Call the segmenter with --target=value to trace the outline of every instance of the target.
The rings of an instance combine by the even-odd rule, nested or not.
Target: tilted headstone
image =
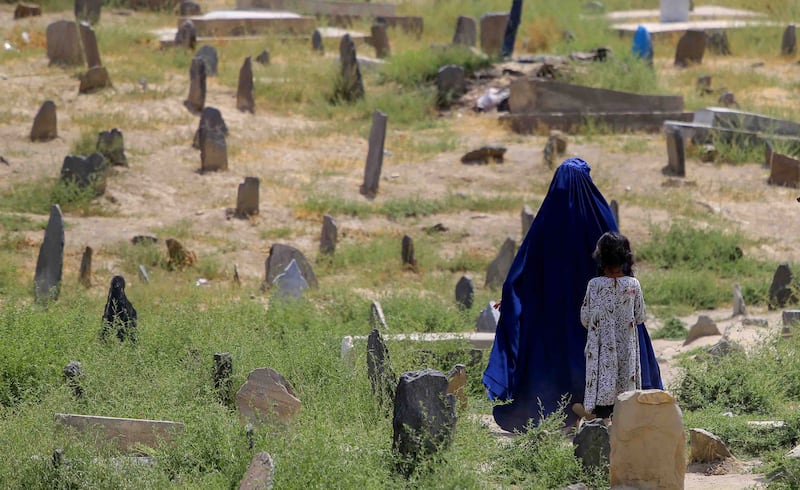
[[[710,52],[717,55],[728,56],[732,54],[730,48],[728,37],[725,31],[718,31],[708,34],[708,48]]]
[[[733,289],[733,316],[743,315],[747,315],[746,307],[741,290],[740,284],[734,284]]]
[[[686,338],[683,345],[687,345],[700,337],[709,336],[722,335],[715,322],[709,317],[705,315],[700,315],[695,325],[690,327]]]
[[[456,364],[447,375],[448,382],[447,393],[453,394],[458,402],[457,410],[461,411],[466,410],[467,406],[466,383],[466,366],[462,364]]]
[[[318,29],[313,32],[312,37],[312,50],[317,53],[322,54],[324,53],[324,46],[322,36]]]
[[[499,321],[500,315],[499,309],[496,307],[497,303],[490,300],[486,307],[480,311],[476,323],[476,332],[482,332],[495,333],[497,329],[497,325]]]
[[[97,39],[94,31],[90,25],[82,22],[79,25],[80,34],[83,50],[86,60],[87,68],[91,68],[95,66],[102,66]]]
[[[34,295],[36,303],[45,303],[50,300],[56,300],[59,295],[63,269],[63,254],[65,241],[63,217],[58,204],[52,204],[50,212],[50,216],[44,234],[44,238],[39,250],[34,280]]]
[[[792,289],[793,275],[792,271],[788,263],[783,263],[778,265],[774,274],[772,282],[769,289],[769,300],[768,304],[770,309],[781,308],[796,300],[794,293]]]
[[[46,32],[47,54],[50,65],[56,64],[61,65],[79,65],[83,63],[84,59],[80,41],[80,35],[78,25],[75,21],[60,20],[52,23],[47,26]]]
[[[263,65],[269,65],[270,63],[270,54],[269,50],[265,49],[255,58],[255,61]]]
[[[477,27],[475,19],[473,17],[463,16],[459,16],[457,20],[456,27],[452,43],[455,44],[460,44],[472,47],[476,45],[477,39]]]
[[[795,24],[789,24],[784,31],[782,38],[781,50],[781,54],[787,56],[792,56],[796,54],[797,50],[797,45],[796,28]]]
[[[617,224],[617,228],[620,228],[619,207],[619,205],[617,201],[612,199],[609,204],[610,207],[616,223]]]
[[[487,13],[480,17],[480,45],[482,51],[491,57],[499,57],[500,51],[504,39],[506,26],[510,15],[504,11],[499,13]]]
[[[175,36],[174,41],[175,46],[193,50],[197,43],[197,33],[195,25],[190,19],[186,19],[180,24]]]
[[[401,248],[401,257],[403,265],[412,269],[416,269],[417,262],[415,256],[413,240],[409,235],[404,235],[402,239]]]
[[[202,59],[205,64],[206,72],[207,77],[218,76],[218,51],[212,46],[208,45],[204,45],[199,48],[195,54],[195,57]]]
[[[466,91],[466,84],[464,68],[458,65],[451,65],[441,66],[437,73],[437,100],[440,106],[446,106],[453,101],[461,97]]]
[[[309,284],[303,276],[296,262],[293,258],[283,272],[274,279],[273,284],[276,288],[276,294],[283,297],[300,298],[305,290],[309,288]]]
[[[533,210],[527,204],[522,207],[521,213],[521,223],[522,239],[524,240],[535,218],[535,214]]]
[[[338,98],[348,102],[352,102],[364,98],[365,92],[357,57],[355,44],[348,33],[342,37],[340,44],[340,53],[341,75],[337,92]]]
[[[488,266],[486,275],[485,286],[493,289],[500,288],[508,275],[514,256],[516,249],[516,242],[510,237],[505,240],[497,256]]]
[[[253,456],[249,465],[239,485],[238,490],[270,490],[273,486],[273,480],[272,475],[274,471],[274,465],[273,460],[269,453],[265,452],[259,452]]]
[[[666,140],[668,162],[667,166],[663,169],[663,174],[674,176],[685,177],[685,148],[684,139],[680,129],[673,126],[665,126],[664,129]]]
[[[202,10],[200,5],[194,2],[187,0],[182,0],[179,5],[179,15],[182,17],[197,16],[202,15]]]
[[[143,446],[155,448],[162,444],[168,444],[185,431],[185,425],[179,422],[97,416],[56,413],[55,418],[56,422],[74,429],[81,433],[100,434],[100,441],[107,443],[111,442],[123,452],[134,453],[140,451]]]
[[[213,373],[214,387],[221,402],[226,405],[230,405],[233,401],[232,384],[232,377],[233,373],[232,358],[231,354],[227,352],[218,352],[213,354],[214,367],[213,365]]]
[[[164,241],[167,247],[168,261],[167,266],[168,270],[181,270],[196,265],[197,261],[197,257],[195,253],[187,248],[177,240],[173,238],[168,238]]]
[[[768,180],[768,184],[790,187],[800,187],[800,160],[784,154],[773,151],[770,157],[770,174]]]
[[[257,424],[275,421],[286,423],[290,422],[297,414],[301,407],[301,402],[296,396],[287,380],[272,368],[259,368],[250,372],[246,381],[238,391],[236,395],[236,399],[242,425],[248,423]]]
[[[323,215],[322,229],[320,239],[320,254],[333,254],[337,245],[338,235],[338,230],[336,221],[329,215]]]
[[[92,260],[93,250],[90,246],[85,247],[80,266],[79,275],[79,282],[85,287],[91,287],[92,283],[91,279],[92,275]]]
[[[73,396],[77,399],[82,398],[84,391],[82,385],[82,376],[83,378],[82,364],[77,361],[71,361],[63,368],[63,375],[66,382],[73,392]]]
[[[372,329],[376,329],[380,331],[386,331],[388,328],[384,313],[381,304],[377,301],[372,301],[370,309],[370,326]]]
[[[383,160],[385,139],[388,116],[379,110],[375,110],[373,114],[372,123],[369,139],[369,143],[363,183],[360,188],[360,193],[370,199],[375,197],[378,190]]]
[[[266,285],[272,285],[275,278],[284,271],[291,261],[295,260],[303,276],[311,288],[315,289],[319,286],[311,266],[301,251],[291,246],[285,244],[277,243],[270,247],[269,255],[265,262],[266,276],[265,281]]]
[[[205,63],[201,58],[195,57],[191,60],[190,75],[190,83],[189,94],[183,104],[193,113],[198,113],[203,110],[205,104],[206,92],[206,68]]]
[[[725,91],[719,96],[718,100],[718,104],[724,107],[740,107],[735,97],[734,93],[729,91]]]
[[[610,484],[612,488],[626,486],[636,488],[683,488],[686,468],[686,443],[681,410],[675,400],[669,393],[659,390],[635,390],[618,395],[614,408],[614,415],[610,439]]]
[[[391,52],[387,31],[386,25],[381,23],[374,23],[371,27],[371,42],[376,51],[376,57],[380,59],[390,56]]]
[[[102,0],[74,0],[74,13],[77,21],[82,22],[87,22],[91,24],[98,24],[101,14]]]
[[[31,141],[49,141],[57,137],[57,125],[56,104],[51,100],[46,100],[41,106],[34,119],[30,135]]]
[[[505,147],[497,145],[486,145],[477,149],[469,151],[461,157],[461,162],[467,164],[477,164],[502,163],[504,162],[504,156],[507,150]],[[440,99],[440,105],[442,102]]]
[[[398,457],[397,468],[403,475],[410,475],[421,458],[427,455],[433,455],[449,446],[452,442],[457,418],[456,413],[456,403],[454,395],[447,393],[448,381],[443,373],[430,369],[403,373],[398,384],[394,401],[393,428],[393,449]]]
[[[744,348],[739,344],[723,337],[720,340],[706,351],[709,355],[715,358],[720,358],[736,352],[741,353],[745,352]],[[742,322],[744,326],[748,323],[745,318]]]
[[[464,309],[469,309],[472,307],[474,299],[474,285],[472,279],[467,276],[462,276],[456,285],[455,290],[455,298],[458,305]]]
[[[394,387],[396,383],[396,379],[389,360],[389,352],[387,347],[382,338],[378,329],[373,329],[367,339],[367,372],[373,394],[384,408],[389,408],[395,396]]]
[[[225,135],[222,131],[218,130],[204,131],[203,141],[201,145],[201,172],[228,170],[227,146]]]
[[[246,217],[255,215],[259,213],[259,191],[260,179],[256,177],[245,177],[245,181],[238,186],[236,210],[235,213],[237,217]]]
[[[37,16],[41,16],[41,6],[34,4],[30,4],[18,3],[14,11],[14,20],[30,17]]]
[[[87,157],[70,155],[66,156],[63,162],[60,175],[61,180],[65,182],[72,182],[82,189],[91,187],[96,195],[101,195],[105,192],[106,186],[106,172],[107,168],[104,157],[99,153],[94,153]]]
[[[733,456],[723,441],[717,436],[710,432],[703,429],[693,428],[689,430],[690,436],[690,463],[713,463],[722,461]]]
[[[253,77],[251,57],[247,56],[240,70],[238,82],[236,100],[237,98],[237,109],[240,111],[254,113],[255,108],[254,95],[254,82]]]
[[[610,441],[609,430],[601,418],[583,422],[573,440],[574,452],[575,457],[580,460],[585,468],[607,468],[610,458]]]
[[[112,85],[107,69],[102,66],[93,66],[85,73],[80,76],[79,94],[86,94],[93,93],[101,89],[111,87]]]
[[[209,106],[202,109],[200,120],[197,131],[195,133],[192,146],[197,149],[201,149],[202,144],[205,140],[205,136],[208,132],[215,131],[221,131],[226,137],[228,134],[228,130],[220,111],[216,108]]]
[[[96,151],[103,155],[108,164],[114,166],[128,166],[127,158],[124,151],[124,140],[122,132],[116,128],[106,131],[99,132],[96,147]]]
[[[680,39],[676,48],[674,66],[685,67],[691,64],[701,64],[704,54],[708,38],[705,32],[700,30],[687,30]]]

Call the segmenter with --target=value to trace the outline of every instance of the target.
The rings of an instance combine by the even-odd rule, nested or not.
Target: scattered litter
[[[198,278],[195,284],[198,287],[209,283],[209,280],[204,278]]]
[[[5,43],[4,41],[4,49],[7,51],[17,51],[17,50],[10,42],[6,41]]]
[[[479,97],[476,103],[476,108],[481,111],[488,111],[498,107],[503,101],[508,99],[510,92],[509,88],[490,88]]]
[[[23,31],[21,35],[22,38],[25,43],[28,44],[30,43],[30,36],[28,32],[24,31]]]

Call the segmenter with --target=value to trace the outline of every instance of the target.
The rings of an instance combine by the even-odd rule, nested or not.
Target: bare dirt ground
[[[331,122],[277,114],[258,106],[254,115],[235,110],[235,92],[209,77],[206,105],[220,107],[229,129],[229,171],[201,175],[199,153],[190,147],[199,120],[182,106],[188,89],[188,74],[168,75],[163,83],[150,83],[147,90],[161,95],[149,98],[136,79],[116,78],[110,73],[115,88],[91,95],[78,95],[75,70],[49,67],[44,48],[44,26],[69,14],[48,14],[41,19],[12,21],[12,6],[0,6],[0,35],[33,56],[0,63],[0,154],[10,162],[0,166],[0,193],[23,183],[58,176],[63,159],[86,126],[82,121],[89,115],[107,120],[108,129],[119,127],[124,133],[129,168],[117,168],[109,178],[106,195],[100,198],[104,216],[66,216],[65,281],[75,281],[84,246],[95,248],[95,278],[102,285],[117,271],[119,260],[113,251],[136,234],[156,234],[182,227],[190,230],[183,243],[199,255],[215,254],[229,272],[235,262],[246,285],[255,288],[264,276],[264,262],[271,242],[288,241],[311,257],[317,256],[320,216],[305,216],[296,211],[308,193],[330,194],[349,201],[365,201],[359,194],[368,142],[361,136],[324,133],[314,137],[314,130]],[[740,230],[759,244],[744,252],[791,263],[800,259],[797,190],[767,186],[768,171],[759,162],[734,166],[687,160],[687,178],[674,182],[660,173],[667,160],[662,135],[571,137],[567,156],[579,156],[592,164],[592,176],[607,198],[619,201],[621,227],[635,245],[647,240],[651,225],[669,223],[678,210],[696,223],[719,223]],[[497,114],[478,114],[465,109],[446,116],[457,141],[456,148],[419,161],[402,149],[405,140],[418,136],[394,129],[390,120],[385,149],[388,149],[376,204],[398,197],[419,196],[431,199],[458,192],[489,197],[503,192],[523,196],[529,204],[544,196],[553,171],[542,162],[543,136],[516,136],[497,122]],[[458,250],[477,251],[491,257],[507,235],[520,241],[520,217],[518,212],[472,213],[466,212],[421,217],[413,225],[417,230],[441,222],[461,239],[442,255],[454,254]],[[710,314],[730,337],[750,346],[768,332],[780,329],[779,313],[754,311],[750,315],[769,320],[769,328],[745,326],[730,317],[730,311],[698,312],[684,321],[691,326],[699,313]],[[402,233],[410,225],[377,217],[364,219],[336,216],[344,240],[356,240],[387,232]],[[228,219],[225,209],[235,206],[237,186],[247,175],[261,178],[261,213],[251,220]],[[687,474],[687,489],[747,488],[758,484],[758,475],[746,474],[750,466],[741,465],[741,474],[705,475],[702,472]],[[34,144],[27,140],[33,117],[46,98],[54,100],[58,108],[58,140]],[[674,356],[700,345],[712,345],[719,337],[705,337],[684,348],[679,341],[654,342],[667,386],[676,379]],[[470,167],[460,163],[462,153],[486,144],[499,144],[508,148],[504,163]],[[41,232],[29,232],[26,264],[20,273],[32,278]],[[129,17],[104,12],[103,23],[123,23]],[[129,55],[147,56],[155,52],[155,42]],[[33,39],[31,47],[20,44],[21,31],[28,31]],[[266,69],[256,68],[256,84],[270,75]],[[335,285],[335,278],[320,278],[321,285]],[[104,295],[103,287],[94,287],[93,294]],[[739,60],[744,67],[757,60]],[[786,75],[800,79],[800,70]],[[660,326],[655,320],[648,325],[652,330]]]

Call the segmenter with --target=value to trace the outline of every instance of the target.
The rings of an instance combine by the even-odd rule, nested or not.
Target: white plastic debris
[[[476,103],[476,108],[482,111],[487,111],[495,108],[500,105],[503,101],[509,97],[510,93],[510,89],[506,88],[498,89],[500,88],[490,88],[479,97]]]
[[[204,278],[198,278],[195,284],[198,287],[206,284],[210,281],[209,280]]]
[[[6,41],[4,43],[4,50],[9,51],[17,51],[17,50],[10,42]]]
[[[23,40],[26,44],[30,43],[30,36],[28,32],[24,31],[23,31],[21,35],[21,36]]]

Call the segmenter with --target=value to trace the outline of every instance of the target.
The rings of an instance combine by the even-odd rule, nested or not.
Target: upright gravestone
[[[81,189],[88,188],[92,188],[95,194],[99,196],[105,192],[106,184],[106,170],[107,168],[104,157],[99,153],[94,153],[87,157],[71,155],[66,156],[63,162],[60,175],[62,181],[76,184]]]
[[[193,148],[200,149],[205,139],[206,134],[213,131],[221,131],[226,137],[228,134],[228,130],[220,111],[216,108],[208,106],[209,107],[204,107],[201,113],[200,121],[192,143]]]
[[[240,482],[238,490],[271,490],[273,487],[273,479],[274,465],[273,460],[268,452],[259,452],[253,456],[244,476]]]
[[[30,4],[18,3],[14,11],[14,20],[30,17],[41,16],[41,6],[34,4]]]
[[[180,24],[175,36],[174,41],[175,46],[185,48],[193,51],[197,42],[197,32],[194,24],[191,20],[187,19]]]
[[[610,207],[616,223],[617,224],[617,228],[620,228],[619,207],[619,205],[617,201],[612,199],[609,204]]]
[[[499,321],[500,313],[496,302],[490,301],[484,309],[480,312],[476,322],[476,331],[479,332],[496,333],[497,325]]]
[[[324,46],[322,36],[318,29],[313,32],[312,37],[312,50],[317,53],[322,54],[324,53]]]
[[[237,109],[240,111],[254,113],[255,106],[254,97],[254,82],[253,77],[251,57],[248,55],[240,69],[238,83],[236,99],[237,99]]]
[[[74,21],[60,20],[47,25],[46,34],[47,54],[50,65],[79,65],[83,63],[84,58],[81,46],[78,24]]]
[[[306,280],[311,288],[317,289],[318,283],[310,264],[300,250],[285,244],[277,243],[270,247],[269,255],[265,263],[266,274],[265,281],[266,285],[272,285],[274,280],[279,274],[283,272],[292,260],[296,261],[303,276]]]
[[[680,39],[676,48],[674,66],[685,67],[691,64],[701,64],[704,54],[708,38],[705,32],[700,30],[687,30]]]
[[[471,309],[474,299],[474,285],[472,279],[467,276],[462,276],[456,285],[455,290],[455,296],[457,304],[464,309]]]
[[[255,59],[255,61],[263,65],[269,65],[270,63],[270,53],[268,49],[264,49]]]
[[[100,18],[102,4],[102,0],[75,0],[74,5],[74,13],[77,21],[82,22],[87,22],[93,25],[98,23]]]
[[[103,131],[99,132],[96,147],[98,153],[102,154],[108,164],[115,166],[128,166],[127,158],[124,152],[124,143],[123,134],[116,127],[108,131]]]
[[[500,51],[504,39],[506,26],[509,18],[509,13],[487,13],[480,17],[480,40],[481,50],[488,55],[492,57],[496,57],[500,55]]]
[[[91,247],[87,246],[84,251],[81,262],[80,266],[79,275],[79,281],[83,286],[88,288],[92,285],[91,281],[92,273],[92,260],[93,250]]]
[[[351,102],[365,98],[364,86],[358,63],[355,44],[348,33],[342,37],[340,44],[340,53],[341,75],[337,92],[337,97],[347,102]]]
[[[673,126],[665,126],[664,130],[665,132],[667,148],[668,164],[663,170],[665,174],[674,176],[685,177],[685,148],[684,139],[680,129]]]
[[[49,141],[57,137],[57,124],[56,107],[53,101],[47,99],[41,106],[34,119],[30,135],[31,141]]]
[[[734,284],[733,289],[734,293],[733,310],[733,316],[743,315],[747,315],[746,307],[741,290],[740,284]]]
[[[490,264],[487,269],[485,286],[494,289],[500,288],[509,272],[514,256],[516,248],[516,242],[510,237],[505,240],[497,256]]]
[[[229,405],[233,404],[232,382],[233,370],[231,353],[225,352],[221,353],[219,352],[213,355],[214,364],[212,374],[214,382],[214,386],[218,397],[223,404]]]
[[[324,255],[334,253],[337,244],[338,236],[338,231],[336,221],[331,216],[327,214],[323,216],[322,229],[320,239],[320,253]]]
[[[236,210],[235,212],[236,216],[244,218],[255,215],[259,213],[259,190],[260,180],[256,177],[245,177],[245,181],[238,186]]]
[[[372,301],[370,309],[370,325],[372,329],[376,329],[380,331],[386,331],[388,327],[383,310],[381,304],[377,301]]]
[[[190,75],[190,85],[188,97],[183,104],[193,113],[197,113],[201,112],[205,104],[206,92],[206,68],[205,63],[201,58],[195,57],[191,60]]]
[[[521,211],[521,217],[522,239],[524,240],[532,224],[535,217],[535,214],[532,209],[528,205],[524,205]]]
[[[769,289],[769,309],[781,308],[785,306],[790,302],[795,300],[795,295],[792,288],[793,274],[788,263],[784,263],[778,265],[774,274],[772,282]]]
[[[711,53],[718,55],[727,56],[731,55],[731,52],[728,38],[725,31],[718,31],[708,34],[708,48]]]
[[[461,97],[466,91],[466,84],[464,68],[458,65],[451,65],[441,66],[437,73],[437,100],[440,106],[448,106],[452,101]]]
[[[97,66],[102,66],[97,39],[94,31],[91,26],[85,23],[80,23],[79,25],[80,35],[84,53],[86,60],[87,68],[91,68]]]
[[[575,457],[580,460],[585,468],[593,468],[604,469],[608,467],[610,456],[610,443],[609,430],[602,419],[598,418],[593,420],[584,422],[573,439],[574,453]]]
[[[195,57],[202,59],[205,64],[207,77],[218,76],[218,51],[212,46],[208,45],[204,45],[199,48],[195,54]]]
[[[374,328],[368,337],[367,342],[367,372],[373,394],[384,408],[389,408],[395,395],[394,390],[396,379],[389,360],[389,352],[378,330]]]
[[[50,300],[56,300],[59,294],[63,268],[63,255],[65,240],[63,219],[59,204],[53,204],[51,207],[49,220],[44,233],[44,239],[39,249],[34,280],[34,296],[37,303],[43,304]]]
[[[108,72],[106,68],[102,66],[93,66],[85,73],[80,76],[79,94],[88,94],[93,93],[101,89],[112,86]]]
[[[301,408],[301,402],[296,396],[290,384],[281,374],[270,368],[259,368],[250,372],[245,383],[238,391],[236,395],[236,403],[240,413],[240,420],[243,425],[247,423],[258,424],[267,423],[275,421],[285,423],[291,422]]]
[[[212,130],[204,132],[200,149],[201,151],[201,172],[228,170],[227,148],[225,134],[220,130]]]
[[[416,269],[417,264],[415,254],[413,240],[409,235],[404,235],[402,239],[401,248],[401,257],[403,266],[413,269]]]
[[[202,10],[199,4],[189,0],[182,0],[179,5],[179,15],[182,17],[197,16],[202,15]]]
[[[81,399],[84,393],[82,384],[83,372],[81,363],[77,361],[71,361],[63,368],[63,375],[67,384],[73,391],[73,396],[77,399]]]
[[[278,296],[296,298],[300,298],[305,290],[309,288],[309,284],[303,276],[296,262],[293,258],[283,272],[277,276],[273,282]]]
[[[457,20],[455,32],[452,43],[455,44],[459,44],[472,47],[476,45],[477,39],[477,28],[475,19],[473,17],[463,16],[459,16]]]
[[[797,45],[796,28],[795,24],[789,24],[786,28],[783,34],[782,39],[781,50],[781,54],[785,56],[792,56],[796,54],[797,50]]]
[[[364,176],[364,181],[360,189],[360,193],[369,199],[373,199],[377,194],[382,166],[387,122],[388,118],[387,115],[379,110],[374,110],[372,124],[369,139],[369,143]]]
[[[454,395],[447,393],[448,382],[446,376],[441,372],[429,369],[403,373],[398,384],[394,402],[393,425],[393,450],[398,457],[397,468],[403,475],[410,475],[422,457],[433,455],[449,446],[453,438],[456,421],[456,403]]]
[[[391,52],[386,25],[383,23],[374,23],[371,27],[371,42],[376,51],[376,57],[381,59],[390,56]]]

